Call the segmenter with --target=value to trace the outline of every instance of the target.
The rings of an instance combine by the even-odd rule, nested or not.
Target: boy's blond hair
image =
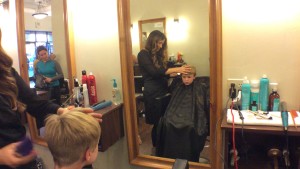
[[[189,74],[194,74],[192,75],[196,76],[196,68],[194,66],[190,66],[191,69]]]
[[[93,151],[98,144],[101,133],[100,125],[98,121],[93,117],[84,113],[77,111],[72,111],[59,115],[53,114],[46,119],[45,132],[45,138],[47,142],[54,161],[58,166],[67,166],[72,164],[80,160],[84,156],[85,152],[89,149]]]

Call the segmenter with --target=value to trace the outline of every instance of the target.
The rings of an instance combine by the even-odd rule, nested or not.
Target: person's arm
[[[190,72],[191,70],[190,66],[186,65],[184,65],[180,67],[168,68],[166,72],[165,73],[166,75],[170,75],[178,73],[185,74]]]
[[[64,76],[60,65],[57,61],[53,60],[53,61],[55,64],[55,69],[57,73],[57,75],[51,78],[53,82],[54,81],[62,78],[64,78]]]

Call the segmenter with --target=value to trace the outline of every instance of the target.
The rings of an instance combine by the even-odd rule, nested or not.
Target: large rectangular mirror
[[[129,152],[129,159],[131,164],[153,168],[171,168],[174,159],[165,158],[153,156],[147,153],[142,153],[138,138],[139,128],[136,107],[136,99],[133,77],[133,68],[132,55],[137,55],[141,47],[138,34],[139,30],[137,24],[138,20],[145,20],[166,17],[166,32],[168,39],[168,49],[169,56],[178,52],[183,52],[185,61],[197,67],[197,74],[202,75],[206,75],[210,77],[210,144],[209,155],[210,164],[190,162],[190,168],[221,168],[221,135],[219,127],[215,126],[220,116],[222,108],[221,85],[222,81],[221,62],[221,0],[195,0],[188,3],[184,1],[171,1],[167,0],[161,1],[149,1],[145,0],[141,1],[130,0],[126,1],[119,1],[119,27],[122,73],[122,77],[124,96],[126,127]],[[189,26],[187,31],[178,31],[185,36],[175,31],[174,22],[174,18]],[[203,12],[205,16],[206,27],[202,24],[203,28],[196,28],[195,23],[203,21],[198,17],[202,17],[197,12]],[[189,15],[183,11],[190,8]],[[184,41],[186,37],[192,38],[190,40]],[[200,42],[198,41],[203,38],[207,41]]]
[[[20,74],[25,81],[29,84],[33,74],[32,64],[28,60],[35,57],[35,48],[37,45],[45,44],[45,42],[35,41],[29,41],[29,39],[24,38],[30,34],[34,35],[44,33],[53,35],[50,39],[48,36],[48,44],[50,48],[57,56],[57,60],[60,64],[62,68],[64,74],[64,78],[71,79],[75,73],[75,65],[70,64],[75,56],[71,55],[74,54],[73,50],[73,43],[69,41],[69,32],[67,12],[67,0],[49,0],[45,1],[27,0],[19,0],[15,2],[16,4],[16,8],[18,39],[18,50],[20,65]],[[47,145],[43,138],[40,134],[40,130],[41,126],[38,126],[35,118],[27,114],[28,125],[32,140],[34,142],[41,145]],[[36,12],[39,3],[44,3],[46,12],[50,12],[49,16],[41,20],[33,18],[32,14]],[[69,82],[69,88],[73,88],[73,84]],[[34,89],[34,84],[30,86]],[[27,32],[25,37],[26,30]]]
[[[172,66],[179,66],[184,63],[194,66],[196,68],[197,72],[196,76],[204,79],[204,77],[209,81],[210,72],[209,61],[209,2],[206,0],[193,0],[188,3],[185,1],[178,1],[170,3],[168,0],[161,1],[145,0],[141,1],[137,0],[130,0],[130,12],[132,27],[132,42],[139,42],[140,48],[138,47],[138,43],[132,43],[133,55],[137,56],[140,50],[143,50],[147,38],[152,31],[158,30],[166,35],[167,41],[167,50],[168,60],[167,65]],[[139,113],[138,124],[140,139],[139,153],[145,155],[150,155],[159,156],[156,152],[157,148],[152,146],[151,133],[153,126],[146,123],[145,114]],[[199,151],[199,158],[192,161],[209,164],[210,162],[210,150],[212,145],[208,135],[203,149]],[[160,149],[164,151],[162,157],[168,156],[172,157],[183,158],[183,157],[193,159],[189,156],[192,154],[187,148],[182,148],[180,154],[171,149],[180,149],[177,147],[169,148],[161,147]],[[189,146],[190,139],[180,139],[181,141],[185,142],[185,146]],[[141,98],[137,99],[138,107],[142,107]],[[175,139],[176,135],[172,135],[165,139]],[[193,144],[191,149],[196,149],[197,144]],[[141,7],[146,4],[146,8]],[[209,82],[205,84],[209,87]],[[175,130],[179,132],[180,128]],[[135,31],[137,27],[139,31]],[[139,37],[139,40],[134,38]],[[180,140],[176,138],[177,142]],[[172,78],[169,79],[171,82]]]

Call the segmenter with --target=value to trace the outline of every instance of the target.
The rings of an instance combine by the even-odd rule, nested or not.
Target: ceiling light
[[[38,4],[36,12],[33,14],[32,15],[34,18],[42,20],[41,19],[47,18],[46,17],[49,15],[47,13],[43,12],[43,7],[41,3],[41,1],[39,1]]]

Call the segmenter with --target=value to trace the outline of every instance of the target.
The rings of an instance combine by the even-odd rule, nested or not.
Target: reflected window
[[[29,79],[30,81],[30,87],[33,88],[34,88],[35,83],[34,80],[34,61],[37,59],[36,50],[37,47],[42,45],[46,47],[48,51],[49,55],[51,53],[53,53],[53,49],[52,32],[44,31],[25,31],[26,51],[27,62]]]

